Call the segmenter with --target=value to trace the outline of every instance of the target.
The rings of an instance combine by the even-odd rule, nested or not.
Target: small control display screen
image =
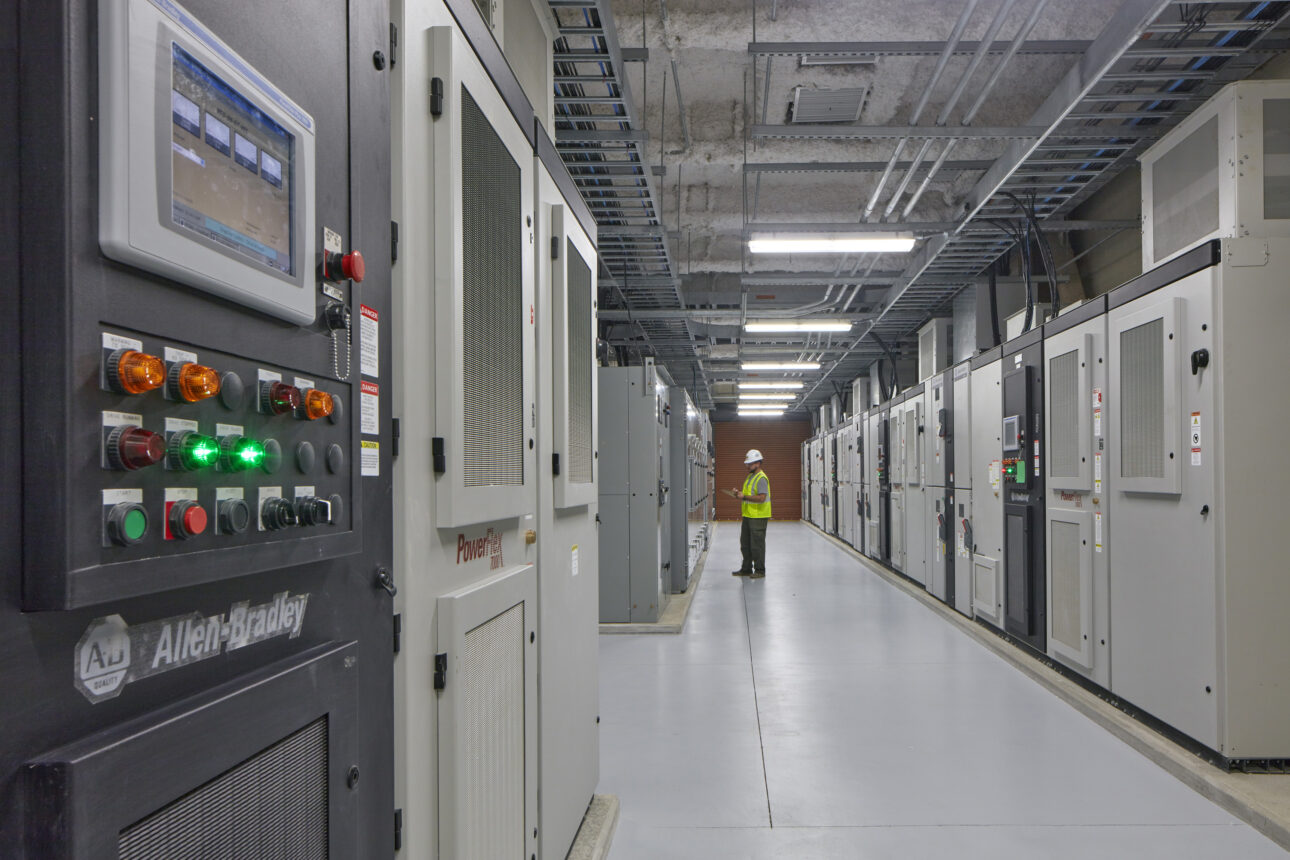
[[[1019,450],[1021,446],[1019,416],[1011,416],[1004,418],[1003,427],[1002,449],[1006,451],[1012,451]]]
[[[194,232],[232,252],[290,276],[295,274],[292,192],[295,137],[242,94],[172,42],[171,118],[172,122],[172,219],[175,225]]]

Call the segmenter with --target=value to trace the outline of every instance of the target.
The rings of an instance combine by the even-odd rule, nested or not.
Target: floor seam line
[[[757,722],[760,754],[763,771],[763,781],[767,806],[768,824],[770,828],[774,828],[773,815],[769,793],[768,777],[766,765],[764,742],[760,718],[760,710],[751,637],[751,625],[748,610],[746,589],[741,587],[741,597],[745,618],[745,623],[749,657],[749,666],[754,698],[754,709]]]

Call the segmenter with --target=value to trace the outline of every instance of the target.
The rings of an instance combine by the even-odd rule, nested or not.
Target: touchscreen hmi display
[[[295,137],[253,103],[176,44],[172,43],[171,133],[172,137],[171,217],[175,226],[195,233],[231,251],[284,274],[295,275],[292,195]]]

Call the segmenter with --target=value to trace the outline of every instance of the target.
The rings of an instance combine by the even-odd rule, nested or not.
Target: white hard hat
[[[750,449],[746,455],[744,463],[746,465],[761,461],[764,459],[760,451],[756,449]]]

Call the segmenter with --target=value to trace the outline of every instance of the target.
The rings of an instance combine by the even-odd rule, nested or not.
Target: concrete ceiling
[[[644,138],[629,145],[630,176],[588,180],[584,193],[599,215],[609,294],[602,293],[602,332],[611,343],[653,351],[705,407],[720,403],[740,373],[737,358],[817,358],[825,367],[807,375],[802,409],[822,401],[883,353],[872,333],[899,344],[1012,244],[1011,237],[972,215],[999,217],[1000,192],[1011,190],[1023,198],[1038,187],[1037,214],[1058,231],[1088,227],[1068,220],[1072,208],[1223,83],[1248,75],[1258,58],[1210,56],[1201,46],[1254,45],[1284,25],[1290,5],[1219,2],[1185,4],[1161,0],[694,0],[549,0],[566,39],[557,44],[557,94],[619,95],[618,106],[593,98],[557,117],[557,138],[568,146],[576,129],[621,129]],[[921,241],[911,253],[854,256],[746,254],[745,236],[759,225],[864,224],[871,229],[916,229]],[[823,133],[860,135],[844,140],[795,137],[788,110],[798,88],[806,92],[863,89],[860,117],[824,127]],[[859,322],[849,335],[748,335],[739,324],[747,318],[790,314],[846,316]],[[947,143],[934,139],[911,183],[903,166],[881,179],[898,146],[906,164],[925,144],[922,135],[903,144],[894,128],[948,126],[956,134],[952,155],[907,213],[909,199]],[[600,207],[609,181],[649,196],[648,217],[614,217]],[[661,231],[667,247],[654,267],[632,267],[633,230]],[[863,43],[876,52],[844,64],[807,64],[823,42]],[[561,63],[561,45],[565,51],[624,52],[617,63]],[[946,59],[935,87],[926,89],[961,21],[959,48]],[[1068,175],[1093,152],[1108,152],[1087,175]],[[1208,70],[1179,86],[1164,73],[1195,68]],[[586,166],[587,151],[566,152],[566,162]],[[987,37],[997,47],[976,58],[976,44]],[[971,129],[999,129],[979,136],[960,127],[972,110]],[[560,69],[577,77],[575,90],[561,84]],[[1015,55],[1004,50],[1030,25]],[[595,68],[615,81],[602,89]],[[1087,137],[1113,141],[1080,147]]]

